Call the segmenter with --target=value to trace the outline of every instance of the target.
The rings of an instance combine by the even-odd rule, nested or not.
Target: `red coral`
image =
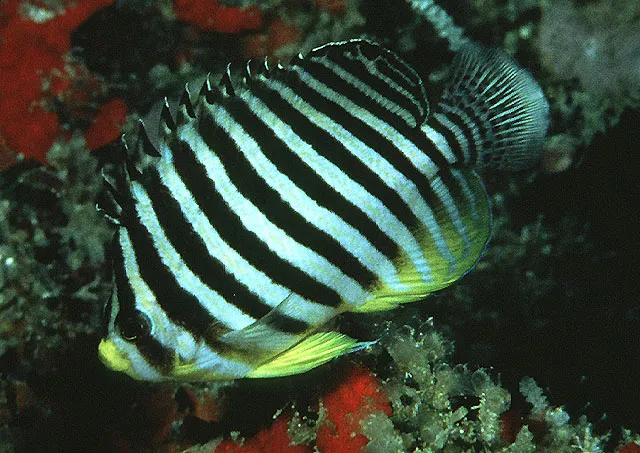
[[[302,30],[292,22],[278,18],[274,18],[269,24],[264,32],[250,35],[245,38],[244,47],[244,55],[246,58],[267,57],[280,57],[283,49],[288,46],[298,52],[298,44],[302,35]]]
[[[265,452],[276,453],[309,453],[312,451],[311,447],[304,445],[290,445],[291,440],[287,432],[291,417],[280,416],[276,420],[269,428],[261,430],[258,434],[240,446],[231,440],[225,440],[215,449],[215,453],[261,453]]]
[[[323,405],[326,411],[326,421],[318,428],[317,437],[317,447],[320,452],[333,453],[359,453],[370,441],[361,433],[360,423],[369,415],[380,411],[387,415],[391,415],[391,407],[388,400],[381,390],[377,379],[370,371],[363,367],[353,368],[342,383],[334,390],[323,398]]]
[[[42,23],[37,23],[22,17],[19,12],[20,0],[10,0],[0,4],[0,34],[2,38],[0,49],[0,100],[0,133],[9,149],[37,159],[44,160],[46,152],[54,141],[59,130],[56,114],[44,110],[38,103],[42,98],[42,78],[54,70],[62,72],[64,68],[64,55],[70,50],[70,36],[72,31],[95,11],[110,4],[114,0],[89,0],[75,3],[62,14]]]
[[[127,113],[127,108],[125,102],[119,99],[114,99],[100,107],[98,115],[93,123],[88,129],[85,135],[86,142],[89,149],[93,150],[102,146],[118,138],[121,133],[121,128],[125,121]]]
[[[211,31],[221,33],[237,33],[247,30],[254,30],[260,28],[262,24],[262,17],[261,10],[257,7],[250,7],[244,8],[223,6],[218,4],[217,0],[174,0],[174,8],[177,18],[181,21],[189,23],[205,31]]]
[[[616,451],[619,453],[640,453],[640,445],[637,444],[632,442],[630,442],[622,446],[618,447]]]

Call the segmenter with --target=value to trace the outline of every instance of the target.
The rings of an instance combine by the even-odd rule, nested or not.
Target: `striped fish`
[[[165,101],[156,147],[141,125],[140,137],[119,169],[105,176],[111,197],[101,208],[118,227],[113,246],[113,292],[105,308],[105,334],[99,346],[100,359],[111,368],[143,380],[205,380],[279,376],[300,373],[367,345],[326,327],[340,313],[388,310],[423,298],[461,278],[479,259],[490,236],[490,207],[477,168],[524,169],[536,162],[547,126],[548,106],[541,90],[530,75],[504,54],[470,45],[454,60],[452,79],[431,115],[422,82],[415,70],[389,50],[363,39],[327,44],[293,60],[288,67],[250,64],[238,74],[229,68],[218,87],[207,81],[196,97],[185,91],[175,116]]]

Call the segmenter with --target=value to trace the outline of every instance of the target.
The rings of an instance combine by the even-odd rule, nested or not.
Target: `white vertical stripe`
[[[172,323],[156,301],[156,296],[141,277],[139,268],[131,240],[126,229],[120,228],[120,243],[123,253],[125,272],[136,298],[136,308],[147,315],[151,321],[152,325],[151,336],[165,348],[175,351],[184,362],[193,362],[206,357],[212,371],[231,376],[243,376],[248,372],[246,364],[226,359],[222,357],[201,342],[197,342],[190,332]],[[152,368],[136,348],[134,343],[127,342],[118,335],[112,335],[111,339],[115,342],[117,347],[125,353],[130,361],[135,373],[148,379],[157,380],[163,377]]]
[[[294,68],[295,71],[299,73],[301,79],[306,85],[336,104],[343,107],[353,116],[364,122],[373,130],[378,132],[391,144],[397,148],[399,152],[405,155],[416,168],[428,178],[436,174],[439,169],[435,163],[429,158],[427,154],[389,124],[372,114],[369,110],[358,105],[314,77],[310,73],[306,72],[301,68]]]
[[[466,113],[460,109],[449,105],[445,103],[439,103],[439,106],[445,114],[448,113],[453,113],[461,118],[464,123],[471,131],[472,136],[471,138],[475,146],[477,155],[480,156],[483,154],[484,147],[483,138],[481,137],[480,130],[478,126],[475,121],[472,121]],[[476,164],[476,162],[468,162],[471,164]]]
[[[425,122],[421,127],[421,129],[425,134],[427,138],[434,146],[445,158],[449,163],[455,163],[457,159],[445,137],[440,133],[434,129]]]
[[[430,268],[419,244],[408,228],[395,216],[383,202],[369,193],[362,185],[348,177],[340,168],[316,152],[311,145],[301,140],[296,136],[299,141],[293,142],[297,146],[290,146],[291,151],[295,153],[333,189],[360,210],[370,219],[377,224],[382,231],[397,244],[412,261],[427,283],[431,281]],[[322,127],[319,121],[323,116],[309,105],[305,103],[287,87],[281,84],[270,80],[265,80],[266,86],[277,92],[294,108]],[[289,139],[294,140],[295,136]]]
[[[237,190],[230,179],[218,157],[208,147],[200,135],[188,128],[180,130],[179,137],[189,145],[204,168],[208,176],[231,210],[237,214],[246,228],[262,240],[269,249],[319,282],[336,291],[345,302],[356,305],[369,298],[369,294],[360,285],[323,257],[295,241],[282,230],[269,221],[262,212]],[[244,149],[248,153],[255,153],[259,148],[255,141],[247,138],[247,135],[240,125],[236,123],[223,110],[219,109],[213,114],[216,120],[238,147]]]
[[[360,232],[331,211],[321,206],[298,187],[271,162],[264,155],[258,145],[258,149],[252,148],[250,153],[242,150],[246,157],[266,183],[277,191],[284,201],[322,231],[326,233],[341,245],[348,252],[354,256],[369,270],[387,285],[398,291],[405,291],[409,289],[399,281],[396,267],[388,258],[374,247]],[[282,121],[260,100],[243,89],[238,95],[265,125],[292,150],[311,149],[310,145],[302,140],[287,124]],[[216,113],[221,119],[223,115]]]
[[[182,259],[167,237],[157,217],[147,193],[140,183],[134,181],[131,185],[132,192],[137,201],[135,207],[141,223],[149,232],[158,255],[162,262],[173,276],[177,284],[183,289],[198,299],[199,304],[224,325],[233,330],[240,330],[257,320],[243,312],[233,304],[226,301],[221,295],[201,281]]]
[[[390,112],[399,115],[410,127],[417,127],[416,120],[413,114],[407,110],[372,88],[368,85],[363,83],[360,79],[350,73],[335,63],[329,61],[325,58],[312,59],[313,61],[323,66],[336,74],[337,76],[362,93]],[[402,93],[403,96],[407,97],[407,93]]]
[[[464,163],[470,163],[471,158],[469,148],[469,141],[461,129],[446,116],[440,113],[434,113],[433,118],[445,128],[449,130],[455,137],[462,151],[464,158]],[[447,142],[446,147],[441,148],[436,145],[437,150],[441,152],[450,163],[455,162],[456,158],[453,154],[448,143]],[[447,141],[443,136],[431,129],[435,133],[441,136],[443,140]],[[454,160],[449,160],[451,155]],[[428,134],[426,135],[430,138]]]
[[[344,147],[380,177],[381,181],[396,192],[428,230],[435,243],[439,253],[452,264],[456,260],[451,252],[431,209],[420,195],[417,187],[377,152],[355,137],[350,132],[323,113],[319,111],[296,95],[289,87],[278,81],[269,79],[267,83],[277,89],[281,96],[295,108],[310,118],[317,125],[327,131],[342,143]],[[312,89],[329,100],[340,105],[345,98],[315,79],[312,83],[308,78],[306,73],[301,73],[301,80]],[[426,259],[420,249],[418,260],[415,253],[409,253],[416,267],[421,270],[425,269]]]
[[[462,188],[465,198],[468,202],[467,204],[471,209],[471,215],[474,221],[479,221],[480,214],[478,211],[478,204],[480,201],[476,199],[476,196],[469,185],[469,182],[465,176],[457,169],[452,169],[452,174],[459,182]],[[478,181],[482,186],[481,178],[480,178],[474,174]]]
[[[418,100],[404,88],[396,82],[396,80],[385,75],[376,66],[377,62],[374,60],[370,60],[365,56],[360,55],[355,57],[351,57],[351,59],[365,64],[370,75],[377,78],[390,89],[394,90],[412,102],[417,108],[421,115],[425,114],[423,106],[420,101],[427,98],[425,93],[423,99]],[[406,80],[411,84],[415,86],[414,81],[407,78],[406,74],[398,69],[395,65],[389,63],[386,58],[382,58],[388,67],[400,77]],[[421,92],[424,93],[423,87],[419,85]],[[345,56],[349,59],[349,54]],[[416,73],[416,78],[420,78],[419,77]]]
[[[296,294],[291,295],[291,290],[274,282],[265,274],[253,266],[222,239],[210,221],[198,205],[185,184],[175,170],[173,163],[173,157],[171,149],[163,142],[162,147],[162,157],[158,164],[158,170],[163,184],[170,191],[172,196],[178,203],[183,214],[197,235],[205,239],[204,243],[211,257],[220,261],[225,268],[235,279],[261,298],[268,306],[275,307],[289,297],[293,298],[299,306],[297,319],[316,324],[331,318],[335,314],[332,309],[309,301]],[[187,142],[196,140],[205,148],[198,133],[188,124],[182,128],[179,133]],[[202,148],[200,152],[204,154],[212,154],[211,150]]]
[[[465,225],[463,221],[456,203],[449,190],[440,177],[437,176],[429,181],[431,187],[442,203],[448,215],[449,219],[455,228],[465,246],[463,257],[465,257],[471,245],[471,240],[469,236]],[[455,267],[457,263],[453,263],[453,267]]]

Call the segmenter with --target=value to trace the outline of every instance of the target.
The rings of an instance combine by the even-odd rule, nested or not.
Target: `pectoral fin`
[[[246,377],[255,378],[264,378],[291,375],[305,372],[341,355],[359,350],[371,344],[370,342],[360,342],[348,336],[335,332],[319,332],[306,338],[288,350],[249,373]]]

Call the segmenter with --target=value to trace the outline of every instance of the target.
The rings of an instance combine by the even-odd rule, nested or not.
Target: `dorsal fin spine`
[[[136,151],[140,157],[144,154],[153,157],[161,157],[159,152],[152,143],[150,139],[147,131],[144,125],[144,123],[140,118],[139,123],[138,138],[136,144]]]
[[[184,89],[180,99],[177,113],[176,117],[176,121],[178,125],[182,125],[186,124],[189,120],[195,118],[195,111],[192,103],[188,85],[187,82]]]
[[[235,96],[235,91],[232,80],[231,75],[231,65],[230,62],[227,66],[225,71],[220,81],[220,85],[224,90],[224,94],[228,96]]]
[[[167,98],[165,96],[164,101],[164,105],[163,105],[160,118],[161,118],[161,124],[163,125],[171,131],[175,131],[176,127],[177,127],[174,119],[171,113],[169,103]]]

